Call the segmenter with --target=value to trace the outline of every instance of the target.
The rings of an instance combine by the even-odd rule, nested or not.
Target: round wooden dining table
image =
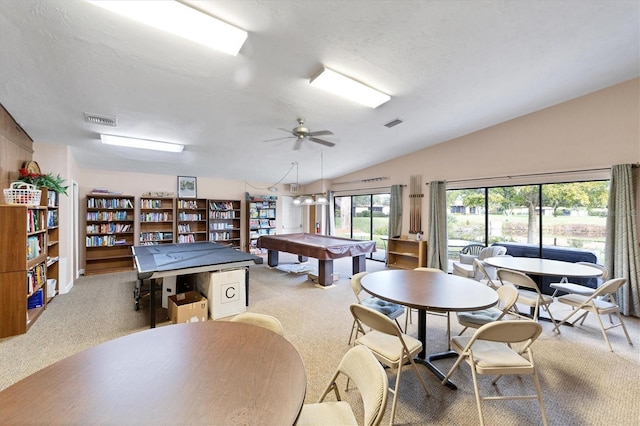
[[[208,321],[199,323],[175,324],[127,335],[80,352],[41,370],[0,392],[0,424],[143,424],[147,425],[176,424],[236,425],[259,424],[293,425],[303,405],[306,389],[306,374],[302,359],[292,344],[280,335],[259,326],[225,321]]]
[[[493,289],[479,282],[463,277],[438,272],[414,270],[397,270],[393,269],[369,273],[361,279],[363,289],[374,296],[418,310],[418,338],[423,344],[422,350],[418,355],[415,361],[427,366],[434,374],[442,380],[445,376],[431,361],[449,357],[457,356],[456,352],[449,350],[443,352],[426,354],[426,312],[430,311],[444,313],[485,309],[495,305],[498,301],[498,295]],[[457,388],[450,380],[446,385],[453,390]],[[449,340],[446,347],[449,348]]]
[[[525,273],[525,274],[551,276],[584,278],[597,277],[602,276],[602,271],[598,268],[587,265],[563,261],[548,259],[523,257],[501,256],[494,256],[483,260],[486,264],[499,268],[513,270]]]

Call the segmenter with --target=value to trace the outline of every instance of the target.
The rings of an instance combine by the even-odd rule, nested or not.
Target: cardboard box
[[[170,296],[168,297],[169,303],[168,309],[169,317],[172,323],[182,323],[206,321],[208,320],[208,302],[206,298],[199,293],[194,291],[190,291]]]

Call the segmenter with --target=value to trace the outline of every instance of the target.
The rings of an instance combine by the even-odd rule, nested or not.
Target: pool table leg
[[[267,258],[269,267],[274,267],[278,265],[279,259],[279,251],[270,249],[269,248]]]
[[[318,284],[324,286],[329,286],[333,285],[333,260],[322,260],[318,259]]]
[[[352,273],[355,274],[362,272],[366,270],[366,256],[364,255],[360,255],[358,256],[353,256],[352,259]]]

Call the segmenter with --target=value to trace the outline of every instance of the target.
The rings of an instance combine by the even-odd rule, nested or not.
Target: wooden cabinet
[[[59,225],[59,193],[42,188],[41,205],[46,206],[47,210],[46,216],[47,224],[47,266],[46,271],[47,281],[52,281],[52,286],[47,286],[47,301],[51,300],[59,291],[59,240],[60,236]]]
[[[115,272],[133,269],[133,260],[131,248],[134,244],[134,197],[126,195],[104,195],[88,194],[87,199],[85,275]]]
[[[47,302],[46,287],[47,255],[47,208],[43,206],[0,205],[0,279],[0,338],[26,333],[28,329],[44,311]]]
[[[138,245],[149,245],[170,243],[174,243],[175,213],[175,198],[153,197],[142,196],[140,199],[139,222],[139,234]]]
[[[387,267],[391,268],[406,269],[413,269],[417,267],[427,267],[427,242],[423,240],[419,241],[400,238],[392,238],[388,240],[387,253]]]
[[[239,200],[208,200],[208,218],[209,240],[218,243],[231,246],[236,249],[240,249],[241,243],[241,204]]]
[[[276,208],[277,196],[258,196],[252,197],[247,194],[247,212],[246,216],[248,221],[247,228],[248,240],[246,244],[247,251],[253,254],[264,254],[268,251],[257,247],[257,240],[262,235],[272,235],[276,234]]]
[[[177,243],[185,243],[207,241],[207,199],[193,199],[177,198],[177,218],[176,225]]]

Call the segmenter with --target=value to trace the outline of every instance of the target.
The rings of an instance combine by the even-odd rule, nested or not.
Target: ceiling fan
[[[308,140],[328,147],[332,147],[336,144],[319,138],[316,136],[333,135],[333,132],[327,130],[323,130],[311,132],[308,128],[304,126],[305,120],[304,118],[298,118],[297,121],[299,125],[291,130],[280,128],[278,129],[292,134],[290,136],[266,140],[265,142],[275,141],[292,138],[296,139],[293,149],[295,150],[299,150],[303,140],[307,139]]]

